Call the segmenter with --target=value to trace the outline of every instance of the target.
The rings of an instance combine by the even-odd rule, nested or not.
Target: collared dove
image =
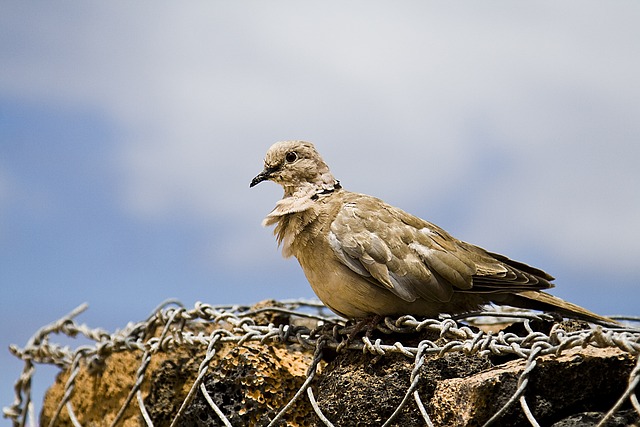
[[[610,323],[614,321],[542,291],[553,287],[552,276],[541,270],[454,238],[443,229],[374,197],[344,190],[311,143],[302,141],[281,141],[270,147],[264,161],[264,170],[251,181],[250,188],[268,179],[284,187],[284,196],[262,222],[264,226],[275,225],[274,233],[285,257],[296,256],[313,290],[323,303],[341,317],[360,319],[373,316],[402,315],[406,314],[434,317],[442,313],[457,314],[477,310],[489,303],[556,312],[573,318]]]

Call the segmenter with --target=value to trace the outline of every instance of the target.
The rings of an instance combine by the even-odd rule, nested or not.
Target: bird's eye
[[[292,151],[293,152],[288,152],[285,157],[285,159],[287,163],[291,163],[295,162],[298,158],[298,157],[297,153]]]

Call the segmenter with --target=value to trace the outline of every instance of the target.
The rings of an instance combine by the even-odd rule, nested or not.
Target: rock
[[[234,425],[265,425],[291,399],[306,379],[306,371],[311,363],[313,354],[299,345],[274,342],[264,343],[249,341],[240,346],[235,342],[220,342],[202,382],[214,402]],[[99,370],[81,362],[69,403],[79,423],[84,426],[110,425],[115,419],[136,381],[143,354],[141,350],[113,352],[98,364]],[[206,354],[206,345],[175,345],[153,354],[140,387],[146,411],[156,427],[169,426],[188,394],[198,375],[199,368]],[[202,426],[223,425],[199,389],[176,424],[180,426]],[[48,425],[63,398],[70,373],[68,368],[60,373],[46,394],[41,417],[41,425]],[[302,398],[288,411],[285,425],[309,425],[311,407],[307,399]],[[145,424],[135,396],[127,406],[118,426],[141,426]],[[200,323],[185,326],[183,330],[207,336],[221,325]],[[65,405],[57,416],[54,426],[74,426]],[[152,333],[157,337],[162,327]],[[268,314],[260,314],[264,320]]]
[[[75,415],[80,423],[85,426],[111,425],[135,381],[137,368],[140,364],[139,355],[134,353],[124,352],[111,355],[104,362],[104,369],[99,372],[90,372],[86,365],[82,364],[78,374],[73,383],[75,385],[70,400],[71,406]],[[47,426],[53,418],[65,392],[65,386],[69,378],[70,373],[68,369],[61,372],[57,377],[55,382],[46,393],[41,414],[40,425]],[[140,413],[134,405],[130,405],[125,414],[121,425],[127,427],[140,425]],[[74,426],[65,407],[56,418],[55,426]]]
[[[313,360],[313,350],[299,344],[251,340],[238,344],[236,340],[219,340],[202,382],[210,398],[232,425],[267,425],[295,395],[307,378],[307,371]],[[559,356],[551,355],[539,356],[529,376],[524,397],[538,424],[559,427],[596,425],[626,389],[630,374],[637,362],[637,356],[619,349],[588,347],[567,349]],[[151,354],[150,362],[141,376],[140,391],[145,409],[155,426],[168,426],[186,401],[177,426],[213,426],[224,424],[199,389],[187,400],[206,355],[208,339],[215,330],[225,337],[240,337],[247,332],[273,330],[250,322],[290,327],[292,319],[280,311],[271,313],[256,305],[246,328],[243,323],[225,324],[224,320],[180,323],[180,330],[191,334],[191,341],[174,331],[168,333],[175,339]],[[511,356],[446,351],[425,356],[416,390],[435,426],[480,426],[496,414],[515,393],[528,361]],[[389,352],[383,356],[352,350],[335,351],[327,347],[311,388],[322,412],[335,426],[380,425],[389,420],[400,406],[411,384],[415,360],[404,354]],[[73,426],[66,406],[60,404],[66,391],[71,391],[69,405],[81,426],[108,425],[115,420],[136,382],[142,362],[143,351],[137,346],[107,353],[97,364],[82,360],[71,388],[66,388],[71,372],[68,366],[62,371],[46,395],[40,423],[46,426],[55,415],[55,426]],[[458,334],[442,338],[438,332],[421,332],[384,334],[374,331],[372,338],[387,343],[402,342],[405,347],[417,347],[420,342],[430,342],[440,349],[456,341]],[[299,426],[322,425],[305,393],[288,410],[278,425]],[[412,393],[390,423],[397,426],[424,426],[425,422]],[[151,322],[145,328],[133,330],[126,338],[150,348],[148,343],[160,335],[165,326]],[[146,425],[135,394],[122,413],[118,426]],[[493,425],[498,426],[529,425],[518,400]],[[638,414],[627,404],[606,426],[638,425]],[[530,334],[520,325],[507,328],[512,337]],[[547,334],[552,325],[541,324],[539,333]],[[324,329],[330,339],[336,331],[329,327]]]
[[[403,399],[410,384],[410,378],[414,365],[414,361],[403,355],[393,354],[379,358],[366,354],[348,352],[339,355],[327,365],[317,384],[317,402],[331,422],[339,426],[381,425],[392,415]],[[421,395],[430,396],[441,379],[471,375],[491,366],[488,358],[479,356],[469,357],[459,353],[448,353],[441,357],[428,357],[420,372],[421,376],[419,391]],[[400,426],[421,426],[425,423],[419,415],[414,398],[412,396],[408,403],[394,421]]]
[[[583,412],[585,413],[575,414],[553,424],[551,427],[597,427],[606,414],[603,412]],[[601,427],[636,427],[640,426],[640,421],[638,418],[638,413],[631,409],[624,411],[619,411],[608,421]]]
[[[590,348],[569,350],[558,357],[552,355],[539,357],[536,366],[531,375],[524,395],[528,405],[540,425],[548,425],[572,414],[588,410],[598,410],[606,412],[622,394],[626,388],[628,376],[636,361],[633,356],[613,348],[598,349]],[[466,378],[447,379],[438,383],[430,404],[432,419],[436,425],[461,426],[478,426],[483,424],[499,411],[517,390],[519,378],[526,366],[526,360],[517,360]],[[527,425],[520,403],[516,401],[496,425]]]
[[[234,425],[266,425],[294,395],[306,378],[306,370],[311,361],[308,353],[301,353],[289,348],[265,345],[257,343],[248,343],[243,346],[232,348],[210,370],[211,374],[205,376],[203,382],[210,397],[230,422]],[[176,393],[176,388],[183,390],[185,384],[191,385],[193,381],[183,382],[197,371],[197,365],[188,376],[188,365],[170,364],[154,376],[149,396],[145,401],[155,426],[169,425],[187,393]],[[222,422],[199,391],[179,420],[178,426],[190,427],[222,425]],[[287,425],[305,425],[305,419],[312,409],[306,399],[302,399],[288,412]]]

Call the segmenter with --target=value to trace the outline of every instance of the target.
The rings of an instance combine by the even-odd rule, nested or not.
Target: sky
[[[603,314],[639,315],[640,231],[640,6],[637,2],[553,1],[426,2],[338,1],[41,2],[9,0],[0,5],[0,406],[10,405],[22,364],[7,352],[8,344],[24,345],[35,331],[87,301],[90,307],[78,320],[111,331],[144,318],[162,301],[175,297],[191,308],[197,300],[212,304],[250,304],[266,299],[310,298],[314,296],[295,259],[282,259],[271,230],[259,225],[283,192],[272,182],[249,189],[250,180],[261,171],[265,151],[277,140],[312,140],[345,189],[373,195],[441,226],[460,239],[544,269],[557,278],[553,294]],[[36,408],[56,369],[38,366],[35,381]]]

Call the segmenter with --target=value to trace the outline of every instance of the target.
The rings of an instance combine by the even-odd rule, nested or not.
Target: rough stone
[[[627,384],[626,379],[636,362],[634,357],[617,349],[610,348],[604,349],[587,348],[569,350],[558,357],[551,355],[538,358],[536,367],[531,374],[524,396],[528,405],[540,425],[549,425],[572,414],[587,411],[607,411],[623,393]],[[460,426],[478,426],[483,424],[499,411],[517,390],[519,378],[526,366],[526,360],[517,360],[478,374],[465,378],[446,379],[438,384],[429,408],[433,420],[437,425]],[[499,421],[493,425],[527,425],[520,403],[516,401]]]
[[[296,345],[248,341],[240,345],[234,342],[219,343],[202,382],[212,400],[233,425],[266,425],[289,401],[304,383],[313,352]],[[550,355],[539,357],[529,379],[524,397],[539,424],[563,427],[596,425],[624,391],[637,357],[617,349],[588,347],[567,350],[560,356]],[[427,356],[419,372],[420,380],[416,390],[435,426],[480,426],[503,407],[515,392],[527,361],[505,357],[470,355],[458,352]],[[324,415],[337,426],[380,425],[392,416],[406,395],[414,365],[413,359],[397,353],[378,356],[347,350],[336,353],[327,349],[321,369],[312,386],[315,397]],[[84,426],[100,426],[112,423],[134,385],[142,360],[142,351],[136,350],[110,354],[97,367],[81,364],[69,402],[79,423]],[[153,354],[140,388],[146,409],[155,426],[168,426],[178,412],[193,385],[207,348],[196,345],[184,346],[176,345]],[[223,424],[199,390],[187,405],[178,426],[214,426]],[[280,425],[300,426],[322,425],[304,394],[288,411]],[[41,417],[41,425],[47,425],[60,405],[70,373],[67,369],[60,373],[55,383],[47,392]],[[423,426],[424,421],[412,394],[392,421],[393,426]],[[386,343],[397,341],[411,347],[426,339],[442,344],[438,337],[425,333],[382,335]],[[529,425],[517,400],[494,426]],[[145,424],[135,396],[126,409],[118,426],[141,426]],[[608,427],[640,425],[636,412],[627,405],[609,421]],[[255,319],[273,324],[288,324],[290,320],[277,313],[259,312]],[[194,333],[209,334],[221,325],[202,322],[192,326]],[[55,426],[73,426],[66,407],[62,407]],[[157,336],[160,331],[151,331],[150,336]],[[516,326],[508,330],[519,334]]]
[[[140,364],[139,355],[134,353],[118,353],[109,356],[104,362],[104,369],[97,373],[90,373],[86,365],[82,365],[80,370],[74,382],[75,386],[69,402],[80,424],[84,426],[93,426],[110,425],[116,417],[135,381],[136,371]],[[54,384],[46,393],[40,420],[41,425],[48,425],[56,412],[65,392],[65,385],[71,373],[66,369],[58,375]],[[121,426],[140,426],[140,413],[132,404],[125,413]],[[56,420],[55,426],[73,426],[66,408],[62,408]]]
[[[369,355],[350,352],[339,355],[327,365],[317,385],[318,403],[327,418],[335,424],[341,426],[381,425],[392,415],[403,399],[410,384],[410,378],[414,365],[413,360],[398,354],[389,355],[379,358]],[[418,389],[426,404],[441,379],[470,375],[492,366],[486,357],[469,357],[459,353],[448,353],[440,357],[428,357],[420,371],[421,379]],[[425,424],[419,414],[414,398],[411,398],[400,413],[394,420],[394,425],[407,426],[421,426]]]
[[[311,362],[310,354],[297,352],[290,349],[262,345],[258,343],[248,343],[241,347],[235,347],[220,361],[203,382],[211,399],[233,425],[266,425],[293,396],[303,383],[306,377],[306,370]],[[192,427],[223,425],[202,394],[198,393],[177,426]],[[284,425],[308,425],[307,418],[312,408],[306,399],[300,399],[288,413]],[[157,402],[149,400],[149,406],[156,406]]]
[[[219,343],[203,382],[212,399],[234,425],[264,425],[290,400],[306,379],[306,372],[312,360],[312,354],[298,345],[286,345],[271,342],[267,344],[251,341],[240,346],[235,342]],[[82,426],[102,426],[111,424],[124,404],[136,380],[143,354],[141,350],[112,353],[100,362],[98,371],[82,362],[68,403]],[[199,367],[206,354],[206,347],[180,345],[153,354],[140,387],[146,410],[156,427],[169,426],[188,394],[198,375]],[[183,426],[214,426],[223,424],[198,390],[176,425]],[[41,416],[41,425],[48,425],[63,398],[70,373],[66,368],[57,377],[55,382],[46,393]],[[313,412],[307,399],[300,399],[288,412],[284,425],[309,425],[313,418],[308,415]],[[141,426],[145,424],[135,396],[127,406],[118,426]],[[55,426],[74,426],[65,405],[56,418]],[[208,335],[213,331],[212,325],[200,323],[191,325],[192,332]],[[272,323],[285,321],[278,315],[271,317],[266,313],[260,315],[260,319]],[[161,331],[157,330],[150,334],[157,337]]]
[[[605,416],[605,412],[585,412],[583,413],[575,414],[553,424],[551,427],[596,427]],[[620,411],[613,415],[602,427],[636,427],[640,426],[640,421],[638,418],[638,414],[632,409],[624,411]]]

